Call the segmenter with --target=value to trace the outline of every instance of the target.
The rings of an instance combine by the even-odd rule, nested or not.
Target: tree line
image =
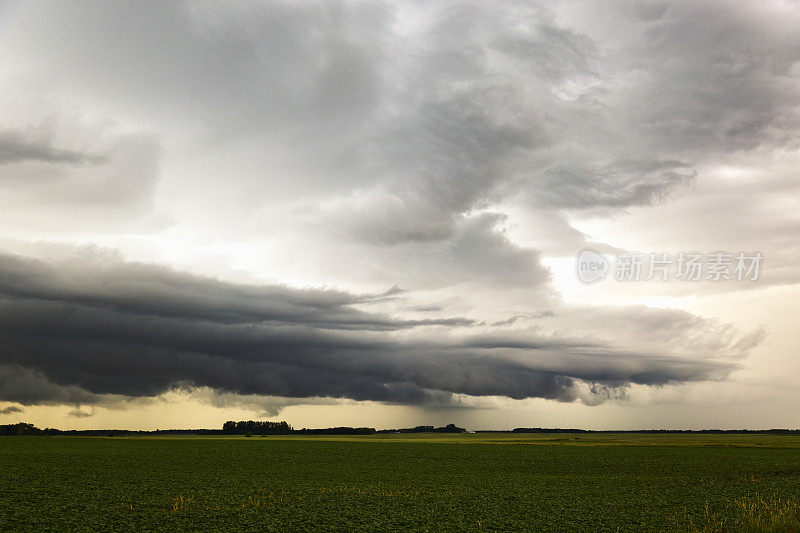
[[[58,434],[59,430],[51,428],[47,428],[43,430],[38,428],[32,424],[28,423],[18,423],[12,424],[0,425],[0,435],[5,436],[19,436],[32,435],[37,436]]]
[[[393,429],[380,430],[378,433],[467,433],[466,429],[459,427],[451,423],[445,426],[437,427],[426,425],[422,425],[411,428]]]
[[[292,434],[293,428],[285,421],[276,422],[264,421],[256,421],[250,420],[248,421],[228,421],[223,424],[222,431],[225,434],[255,434],[260,435],[283,434]]]
[[[309,428],[294,429],[285,421],[276,422],[248,420],[250,421],[228,421],[223,424],[222,434],[249,435],[286,435],[290,434],[299,435],[365,435],[391,433],[465,433],[466,429],[458,427],[452,423],[442,427],[426,426],[418,426],[411,428],[377,430],[369,427],[339,427],[308,429]]]
[[[0,425],[0,436],[23,436],[27,435],[40,436],[48,435],[83,436],[125,436],[173,434],[178,435],[302,435],[367,435],[391,433],[466,433],[465,429],[456,426],[452,423],[441,427],[436,427],[429,425],[422,425],[411,428],[389,429],[378,430],[370,427],[351,427],[309,428],[295,429],[285,421],[249,421],[228,421],[224,423],[221,429],[181,429],[148,431],[138,430],[102,430],[98,429],[76,430],[60,430],[52,428],[41,429],[29,423],[21,423]]]

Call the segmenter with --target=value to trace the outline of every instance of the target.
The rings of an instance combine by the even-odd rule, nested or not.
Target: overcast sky
[[[800,6],[796,0],[691,2],[343,2],[328,0],[272,2],[0,2],[0,424],[21,421],[63,428],[217,427],[230,418],[284,418],[296,427],[351,425],[385,427],[453,422],[472,429],[529,426],[604,428],[800,427],[800,335],[795,324],[800,310]],[[700,281],[669,279],[618,280],[620,254],[667,255],[672,270],[680,253],[701,254],[704,268]],[[588,248],[609,261],[605,279],[585,284],[576,275],[576,256]],[[730,280],[707,279],[710,257],[719,251],[733,255]],[[735,279],[737,254],[762,257],[757,279]]]

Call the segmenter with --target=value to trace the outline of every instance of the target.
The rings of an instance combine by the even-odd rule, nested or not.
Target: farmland
[[[460,530],[625,531],[766,528],[796,530],[800,513],[800,437],[775,435],[615,434],[483,434],[459,435],[386,435],[343,437],[188,437],[140,438],[0,437],[0,530],[255,530],[368,530],[381,529]]]

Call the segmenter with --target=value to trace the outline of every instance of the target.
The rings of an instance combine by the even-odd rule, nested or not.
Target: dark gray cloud
[[[381,294],[354,295],[335,290],[295,289],[280,285],[264,286],[234,285],[153,265],[121,262],[113,256],[96,255],[62,262],[58,268],[43,262],[15,256],[0,255],[0,293],[19,300],[62,302],[112,311],[123,311],[127,314],[155,315],[159,317],[234,324],[247,324],[270,322],[318,327],[322,329],[384,329],[389,330],[428,325],[468,326],[474,322],[464,318],[397,320],[356,310],[352,305],[384,299],[401,291],[395,287]]]
[[[0,408],[0,415],[5,415],[24,412],[24,409],[11,405],[13,406],[9,406],[2,408]]]
[[[69,412],[67,416],[75,418],[89,418],[95,415],[95,410],[92,406],[89,411],[85,411],[81,410],[79,406]]]
[[[24,366],[8,365],[0,365],[0,391],[3,396],[24,405],[51,405],[64,404],[73,405],[83,403],[95,403],[106,399],[99,395],[93,394],[76,385],[59,385],[51,381],[40,372]]]
[[[540,397],[572,402],[577,396],[575,386],[579,380],[616,389],[634,382],[653,385],[720,378],[733,368],[730,363],[706,359],[687,359],[664,354],[620,350],[603,341],[524,334],[518,337],[491,334],[466,336],[460,328],[473,322],[458,318],[416,320],[398,319],[357,309],[359,303],[375,298],[334,291],[292,289],[279,286],[245,286],[198,277],[155,266],[105,260],[99,264],[88,261],[53,266],[21,257],[1,256],[0,261],[0,393],[5,400],[21,403],[95,404],[102,395],[154,396],[177,387],[207,387],[224,392],[292,397],[328,397],[408,403],[439,401],[451,393],[477,396]],[[439,327],[438,335],[426,330]]]

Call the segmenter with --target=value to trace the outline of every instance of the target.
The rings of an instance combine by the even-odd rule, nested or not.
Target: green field
[[[477,435],[382,435],[362,437],[277,437],[136,438],[0,437],[0,529],[7,530],[296,530],[527,530],[550,531],[739,530],[746,528],[796,531],[800,520],[800,437],[739,435],[546,434],[538,435],[481,434]]]

